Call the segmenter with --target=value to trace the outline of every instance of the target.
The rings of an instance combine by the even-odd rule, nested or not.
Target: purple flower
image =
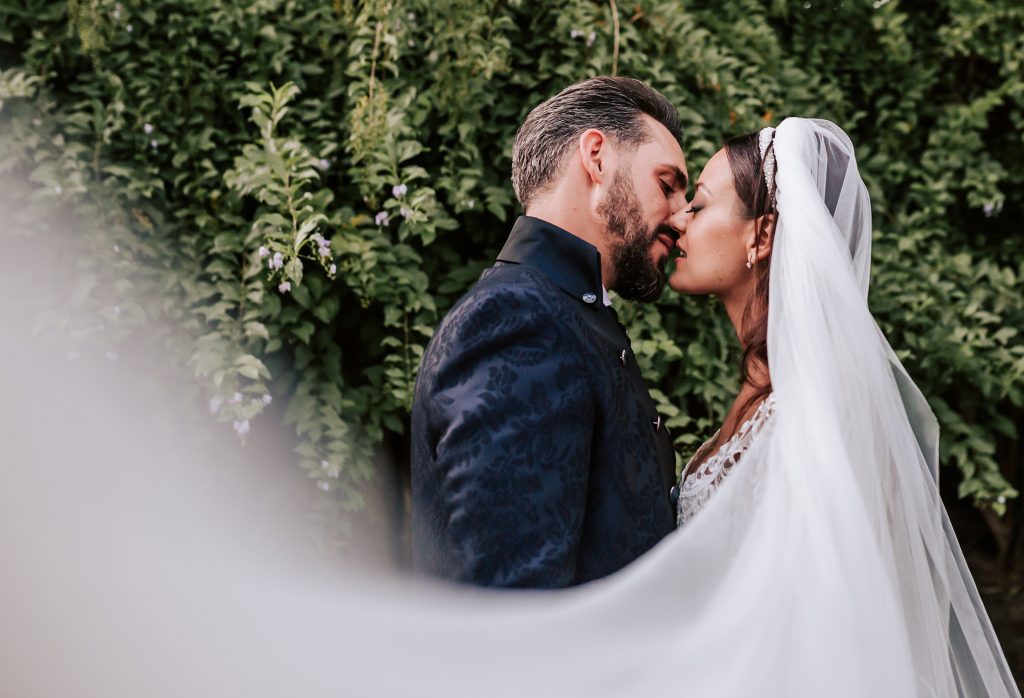
[[[284,281],[279,284],[278,287],[279,292],[283,294],[289,292],[292,287],[289,281]]]
[[[235,405],[241,402],[243,398],[242,394],[239,392],[235,392],[229,401],[229,404]]]
[[[327,481],[322,481],[318,483],[318,487],[325,492],[330,490],[330,485]]]
[[[329,468],[330,464],[328,460],[324,459],[322,459],[320,463],[321,468],[325,470]]]
[[[376,225],[381,226],[387,226],[389,223],[389,215],[387,211],[381,211],[376,214],[375,219]]]
[[[214,398],[209,401],[209,412],[212,414],[216,414],[219,412],[222,402],[220,398]]]
[[[270,405],[272,401],[272,397],[269,393],[262,395],[262,400],[263,404],[268,405]]]
[[[329,268],[328,273],[332,276],[336,275],[337,270],[337,265],[332,263]]]
[[[407,185],[403,184],[399,184],[392,187],[392,194],[394,198],[398,198],[403,197],[407,193],[408,189]]]
[[[330,257],[331,253],[330,249],[329,244],[325,244],[319,247],[319,255],[322,257]]]
[[[157,149],[159,145],[157,141],[158,140],[153,139],[150,141],[150,145],[152,149]]]
[[[265,258],[270,255],[269,249],[265,246],[260,246],[258,249],[258,254],[260,258]]]
[[[283,267],[283,255],[279,252],[275,252],[272,258],[269,263],[271,269],[279,269]]]
[[[579,38],[583,36],[583,32],[579,29],[573,28],[570,32],[570,38],[575,39]]]
[[[241,420],[236,420],[232,423],[235,430],[239,436],[243,436],[250,432],[250,427],[249,420],[245,419]]]
[[[133,31],[133,26],[132,24],[128,24],[125,28],[128,33],[132,33]]]
[[[329,169],[330,163],[327,159],[322,158],[317,161],[317,167],[322,171],[326,171]]]
[[[146,135],[147,135],[151,134],[154,130],[154,129],[153,125],[147,122],[143,126],[143,130]]]

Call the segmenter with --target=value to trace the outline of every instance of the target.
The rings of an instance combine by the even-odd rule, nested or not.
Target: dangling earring
[[[753,261],[752,256],[748,256],[748,259],[746,263],[746,268],[750,270],[753,266]]]

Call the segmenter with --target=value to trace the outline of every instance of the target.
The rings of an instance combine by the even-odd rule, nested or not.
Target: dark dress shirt
[[[644,383],[626,335],[611,308],[604,306],[599,252],[592,245],[554,225],[526,216],[519,218],[497,260],[446,316],[426,349],[418,375],[412,412],[412,539],[414,568],[429,575],[483,586],[549,588],[580,584],[615,572],[649,550],[674,527],[675,516],[669,493],[676,477],[671,441]]]

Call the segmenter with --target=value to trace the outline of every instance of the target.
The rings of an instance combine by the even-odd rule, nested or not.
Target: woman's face
[[[741,218],[742,205],[735,190],[732,172],[726,151],[722,148],[711,158],[700,175],[690,207],[676,214],[671,223],[682,234],[676,244],[680,251],[668,281],[669,286],[675,291],[690,294],[713,294],[724,298],[742,290],[753,281],[753,275],[746,265],[754,233],[755,221]]]

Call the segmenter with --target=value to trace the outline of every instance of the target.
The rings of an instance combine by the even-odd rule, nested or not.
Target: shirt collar
[[[598,307],[609,302],[607,291],[602,285],[600,254],[596,247],[560,227],[534,217],[520,216],[513,227],[508,239],[498,256],[498,261],[529,266],[542,272],[564,291],[578,300],[592,307]]]

